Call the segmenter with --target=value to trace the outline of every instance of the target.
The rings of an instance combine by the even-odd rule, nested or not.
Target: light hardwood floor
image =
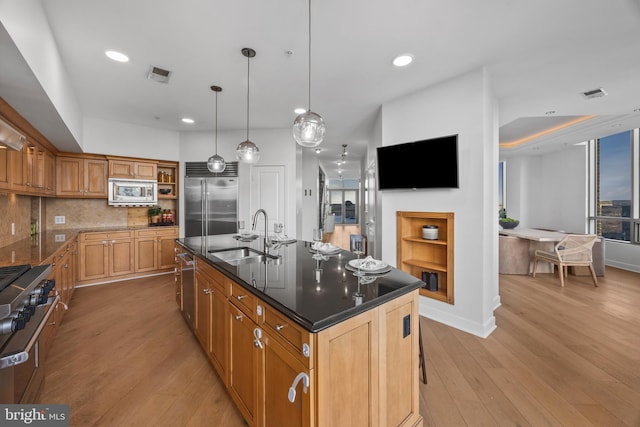
[[[560,288],[558,278],[548,274],[541,274],[535,279],[528,276],[500,276],[501,307],[496,310],[498,328],[485,340],[421,317],[429,384],[420,384],[421,410],[426,426],[640,426],[640,275],[607,267],[606,277],[600,278],[598,288],[594,288],[589,277],[570,276],[564,289]],[[70,403],[71,426],[243,426],[243,421],[177,310],[173,297],[173,275],[78,289],[53,345],[47,364],[48,371],[40,399],[42,403]]]

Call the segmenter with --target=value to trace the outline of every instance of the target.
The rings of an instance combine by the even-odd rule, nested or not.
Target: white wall
[[[179,152],[179,132],[157,129],[126,123],[93,118],[85,118],[83,131],[84,151],[88,153],[146,158],[173,161],[178,160]]]
[[[285,233],[291,237],[297,236],[296,215],[296,199],[298,195],[296,179],[296,149],[297,145],[292,138],[291,131],[288,127],[287,129],[252,129],[250,139],[260,148],[260,158],[259,165],[281,165],[285,167],[286,180],[285,193],[285,208],[287,215],[285,226]],[[215,152],[213,132],[181,132],[180,136],[179,153],[181,176],[183,178],[185,162],[198,161],[205,161]],[[253,213],[249,211],[251,165],[239,163],[239,219],[250,223]],[[236,161],[235,150],[238,144],[246,139],[246,131],[222,131],[218,130],[218,153],[227,161]],[[184,213],[184,198],[180,199],[180,210]],[[184,178],[180,179],[180,190],[183,195]],[[183,223],[181,224],[180,235],[184,235]]]
[[[486,70],[480,69],[383,105],[382,112],[382,145],[391,145],[414,140],[458,134],[460,188],[410,191],[380,191],[382,259],[396,265],[396,211],[451,211],[455,213],[454,286],[455,305],[421,297],[420,314],[479,336],[485,337],[495,329],[494,309],[499,305],[497,255],[497,189],[498,139],[495,101],[492,96]],[[402,172],[402,165],[398,165],[398,173]]]
[[[46,16],[43,10],[41,0],[0,0],[0,21],[7,31],[26,62],[69,131],[82,148],[82,114],[63,62],[60,55]],[[33,123],[36,128],[38,123]]]

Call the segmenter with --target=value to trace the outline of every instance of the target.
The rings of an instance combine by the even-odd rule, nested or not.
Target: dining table
[[[562,240],[568,234],[560,231],[538,229],[536,228],[518,228],[516,229],[503,229],[499,230],[499,234],[509,236],[525,239],[529,241],[529,262],[530,266],[529,271],[533,272],[533,262],[536,250],[541,250],[553,252],[556,243]],[[541,261],[538,266],[537,271],[541,273],[554,273],[554,264]]]

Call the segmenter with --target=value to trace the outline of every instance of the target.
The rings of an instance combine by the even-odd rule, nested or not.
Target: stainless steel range
[[[28,265],[0,267],[0,403],[24,403],[27,389],[38,388],[42,380],[43,372],[41,362],[39,336],[59,299],[58,296],[49,296],[55,285],[55,281],[46,279],[52,270],[50,265],[32,267]]]

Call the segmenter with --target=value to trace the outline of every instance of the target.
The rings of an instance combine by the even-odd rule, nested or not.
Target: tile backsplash
[[[31,213],[31,197],[18,195],[10,193],[0,193],[0,247],[6,246],[29,236],[30,235]],[[14,224],[15,234],[12,234],[12,224]]]

